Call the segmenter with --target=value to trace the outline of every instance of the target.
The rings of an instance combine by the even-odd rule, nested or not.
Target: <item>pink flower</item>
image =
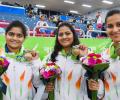
[[[54,76],[55,75],[55,71],[51,70],[49,71],[48,72],[49,76]]]
[[[40,68],[40,73],[42,76],[45,71],[43,67],[41,70]]]
[[[3,66],[7,68],[9,64],[9,62],[5,59],[4,58],[4,62]]]
[[[9,64],[9,62],[4,58],[0,57],[0,67],[1,65],[4,69],[4,67],[7,68]]]
[[[60,74],[61,73],[61,69],[59,67],[56,71],[57,74]]]
[[[88,65],[90,66],[94,66],[96,64],[96,60],[93,58],[89,58],[88,61]]]
[[[43,77],[41,78],[47,80],[51,78],[55,78],[59,75],[61,74],[61,70],[59,66],[58,66],[53,62],[52,62],[45,64],[45,66],[41,69],[40,70],[40,75]]]
[[[96,55],[95,53],[92,53],[88,54],[88,57],[92,57]]]
[[[0,60],[0,65],[3,66],[3,61]]]
[[[83,57],[79,60],[81,60],[83,64],[90,66],[95,66],[93,65],[100,64],[108,61],[106,60],[104,60],[100,54],[91,53],[89,54],[87,55],[89,56]]]
[[[99,54],[91,53],[87,56],[90,57],[94,57],[95,55],[96,58],[100,58],[102,56]]]
[[[43,75],[44,78],[47,79],[50,77],[48,72],[44,72]]]
[[[4,57],[0,56],[0,76],[6,71],[9,65],[9,63]]]
[[[50,62],[50,63],[45,64],[48,66],[54,66],[56,64],[54,62]]]
[[[96,62],[97,64],[101,64],[102,62],[102,60],[101,59],[97,59]]]
[[[99,58],[102,56],[100,54],[96,54],[96,57]]]

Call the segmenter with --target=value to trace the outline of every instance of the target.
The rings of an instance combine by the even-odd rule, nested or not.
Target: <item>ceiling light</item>
[[[63,2],[71,4],[75,4],[75,2],[66,0]]]
[[[113,4],[113,2],[112,1],[104,0],[101,2],[108,4]]]
[[[91,8],[92,6],[91,5],[83,4],[81,5],[84,7],[86,7]]]
[[[36,5],[36,7],[41,8],[45,8],[47,6],[41,5]]]
[[[72,13],[78,14],[78,11],[70,10],[71,14]]]

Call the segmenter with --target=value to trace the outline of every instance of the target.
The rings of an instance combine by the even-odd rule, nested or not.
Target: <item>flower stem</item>
[[[3,100],[3,96],[1,90],[0,93],[0,100]]]
[[[49,92],[48,96],[49,100],[54,100],[54,91],[50,91],[52,92]]]

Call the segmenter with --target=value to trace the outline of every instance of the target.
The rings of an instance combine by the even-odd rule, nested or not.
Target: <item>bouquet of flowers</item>
[[[49,83],[50,82],[54,83],[55,80],[62,72],[59,66],[57,66],[54,62],[50,62],[46,64],[45,65],[42,69],[41,67],[40,71],[41,79],[45,85]],[[50,92],[49,92],[48,96],[49,100],[54,100],[54,91]]]
[[[0,76],[6,71],[9,65],[9,62],[6,60],[7,59],[1,56],[0,57]],[[2,92],[5,94],[6,92],[6,85],[3,83],[1,77],[0,79],[0,100],[2,100],[3,97]]]
[[[89,54],[88,55],[84,57],[80,57],[82,58],[80,59],[82,63],[83,68],[87,71],[88,76],[89,80],[90,78],[96,80],[97,82],[102,72],[106,70],[109,66],[109,60],[104,59],[100,54],[91,53]],[[91,91],[92,95],[91,99],[92,97],[92,100],[97,100],[97,91]]]

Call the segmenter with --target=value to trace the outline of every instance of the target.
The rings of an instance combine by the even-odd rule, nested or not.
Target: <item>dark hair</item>
[[[41,14],[40,19],[44,17],[45,19],[45,17],[46,16],[42,15]]]
[[[113,16],[115,14],[120,14],[120,10],[115,9],[110,11],[109,11],[106,16],[105,21],[106,24],[108,17]]]
[[[22,32],[24,36],[24,39],[27,35],[27,31],[25,25],[21,22],[16,20],[16,21],[11,22],[6,29],[5,35],[6,33],[7,35],[7,32],[11,30],[13,27],[17,27],[21,28]]]
[[[73,27],[71,27],[73,26],[68,23],[64,22],[62,23],[58,26],[58,30],[57,30],[55,44],[54,49],[51,55],[51,61],[55,62],[56,61],[56,57],[57,57],[59,51],[61,51],[63,47],[62,48],[62,44],[61,46],[60,43],[58,41],[58,33],[60,28],[64,26],[68,27],[72,32],[73,34],[73,42],[71,46],[71,47],[75,45],[78,45],[80,43],[76,33]]]
[[[56,25],[58,28],[59,24],[63,22],[62,20],[58,20],[58,23],[57,21]]]
[[[89,27],[94,25],[91,24],[87,24],[87,28],[89,28]]]

